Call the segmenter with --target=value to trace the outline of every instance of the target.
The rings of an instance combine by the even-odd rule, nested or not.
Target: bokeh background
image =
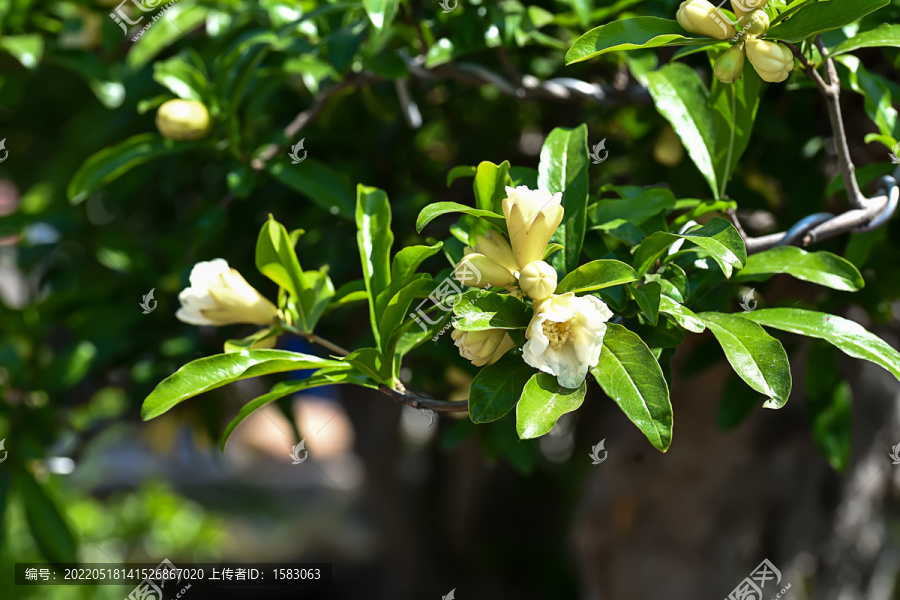
[[[633,74],[669,60],[673,50],[610,55],[566,68],[563,54],[579,34],[606,21],[636,15],[674,16],[678,1],[578,0],[529,2],[461,0],[446,14],[436,0],[403,0],[391,26],[377,30],[359,2],[268,0],[180,0],[135,43],[108,17],[116,2],[8,0],[0,5],[0,135],[9,154],[0,167],[0,431],[9,458],[0,464],[0,597],[12,600],[113,599],[127,596],[122,586],[13,586],[14,562],[77,560],[85,562],[331,562],[336,584],[303,598],[439,598],[456,588],[456,598],[627,599],[724,597],[766,557],[780,569],[790,599],[900,599],[899,480],[888,454],[900,438],[900,386],[887,372],[785,335],[796,385],[786,408],[767,412],[731,372],[711,334],[693,336],[677,350],[670,372],[676,431],[670,452],[658,454],[595,385],[582,408],[540,441],[518,441],[509,418],[477,428],[464,419],[415,411],[369,390],[328,388],[271,405],[245,422],[221,453],[218,436],[239,407],[278,379],[238,383],[192,400],[149,424],[140,420],[140,403],[159,381],[192,359],[220,352],[225,340],[250,334],[253,329],[192,327],[173,318],[194,262],[223,257],[267,296],[276,291],[254,268],[255,238],[270,213],[290,229],[305,229],[296,250],[306,270],[326,266],[336,285],[360,278],[352,210],[357,182],[389,193],[398,245],[446,237],[449,219],[415,234],[415,217],[425,204],[438,201],[472,202],[471,180],[445,181],[452,167],[488,161],[536,168],[542,141],[550,129],[588,124],[591,145],[605,139],[610,158],[591,169],[593,192],[608,184],[671,186],[679,198],[706,198],[705,183]],[[728,189],[753,234],[782,230],[807,214],[845,209],[824,104],[811,83],[797,76],[765,90],[753,140]],[[872,233],[846,235],[816,246],[846,257],[863,272],[868,286],[852,296],[779,277],[756,288],[760,306],[808,306],[853,318],[897,347],[900,271],[896,220]],[[893,168],[883,145],[864,143],[876,109],[896,120],[900,51],[892,47],[857,52],[871,76],[888,90],[879,109],[847,86],[842,99],[850,145],[864,189]],[[464,399],[474,371],[445,336],[413,353],[402,375],[408,386],[438,398]],[[179,93],[207,102],[216,125],[210,137],[199,143],[162,144],[153,125],[156,106]],[[367,310],[358,304],[332,310],[321,322],[319,334],[351,349],[366,344]],[[78,169],[94,154],[143,134],[142,144],[116,149],[115,172],[87,175]],[[217,590],[216,597],[298,597],[296,590]],[[900,2],[896,0],[861,26],[898,21]],[[302,139],[308,157],[292,166],[286,148]],[[288,453],[304,438],[310,459],[293,466]],[[302,340],[282,338],[279,347],[322,354]],[[589,450],[604,439],[608,460],[593,466]],[[260,170],[253,160],[270,143],[278,153]],[[138,303],[153,288],[158,307],[145,315]],[[709,61],[700,53],[686,60],[708,78]],[[576,93],[570,80],[535,87],[557,77],[591,83]],[[735,307],[745,288],[722,289]],[[306,118],[289,138],[283,132],[302,112]],[[439,255],[425,265],[435,273],[448,265]]]

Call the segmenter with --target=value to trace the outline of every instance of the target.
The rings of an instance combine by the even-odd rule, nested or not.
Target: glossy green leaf
[[[247,351],[214,355],[190,362],[160,383],[156,387],[144,401],[141,412],[142,420],[148,420],[163,414],[178,404],[190,398],[236,381],[272,373],[306,369],[315,369],[325,367],[341,367],[341,362],[304,354],[280,350],[251,350]]]
[[[868,360],[885,368],[900,381],[900,353],[888,344],[868,331],[857,323],[835,315],[802,309],[790,308],[772,308],[743,313],[742,318],[748,319],[765,326],[806,336],[825,340],[852,357]]]
[[[792,246],[784,246],[757,253],[750,256],[745,267],[735,277],[735,281],[765,281],[773,275],[781,273],[788,274],[799,279],[843,291],[857,291],[863,288],[864,282],[861,274],[852,263],[836,255],[826,251],[811,252]]]
[[[390,25],[397,11],[399,4],[399,0],[363,0],[363,5],[371,21],[375,28],[380,30]]]
[[[392,385],[392,362],[388,360],[375,348],[362,348],[352,352],[342,360],[352,365],[358,371],[378,383]]]
[[[526,384],[516,407],[516,430],[520,439],[530,439],[542,436],[548,433],[562,416],[579,408],[583,402],[586,392],[586,382],[577,389],[566,388],[559,385],[555,376],[545,373],[539,373],[532,376]]]
[[[659,312],[670,316],[683,328],[695,333],[702,333],[706,328],[702,320],[689,309],[666,295],[660,296]]]
[[[571,292],[579,293],[601,289],[638,280],[638,274],[628,265],[620,261],[609,259],[602,259],[589,262],[569,273],[558,284],[555,293],[560,294]]]
[[[843,27],[861,18],[866,15],[890,4],[890,0],[833,0],[826,2],[816,2],[805,6],[799,10],[790,18],[772,27],[766,34],[767,38],[797,43],[803,41],[812,36]]]
[[[209,9],[190,0],[181,0],[166,11],[163,17],[159,19],[137,39],[131,38],[134,42],[129,51],[126,61],[129,66],[136,69],[140,68],[176,41],[189,33],[204,22],[209,14]],[[138,25],[145,26],[153,17],[140,13],[144,18]]]
[[[643,313],[647,318],[652,326],[656,326],[658,322],[658,316],[660,311],[661,293],[661,285],[657,282],[650,281],[642,286],[630,286],[634,298]]]
[[[205,72],[187,57],[182,55],[178,55],[163,61],[156,61],[153,65],[153,77],[156,82],[167,88],[179,98],[203,102],[207,95],[209,86],[208,77]]]
[[[306,271],[303,275],[308,286],[301,292],[298,305],[302,306],[305,316],[307,326],[310,332],[315,329],[316,324],[330,304],[331,299],[335,294],[333,283],[327,273],[329,268],[326,266],[317,271]]]
[[[859,33],[845,40],[830,50],[831,57],[855,51],[862,48],[879,47],[900,47],[900,25],[885,23],[873,29]]]
[[[618,324],[608,323],[598,364],[590,370],[603,390],[641,431],[655,448],[664,452],[669,448],[672,438],[673,416],[668,387],[659,364],[647,346],[638,335]]]
[[[694,38],[674,20],[651,17],[636,17],[623,19],[594,28],[578,38],[566,54],[566,65],[586,60],[606,53],[664,46],[684,45],[710,42],[709,38],[704,37]]]
[[[489,211],[473,208],[453,202],[438,202],[426,206],[419,214],[416,224],[416,228],[419,233],[430,222],[434,219],[445,214],[454,213],[461,213],[478,217],[485,220],[505,233],[506,231],[506,224],[503,215]]]
[[[476,331],[492,329],[523,329],[527,327],[533,315],[530,307],[522,301],[509,294],[502,294],[480,290],[469,290],[459,297],[453,307],[455,328],[464,331]]]
[[[301,294],[309,287],[294,249],[294,245],[284,226],[269,215],[269,219],[262,227],[257,240],[255,259],[257,269],[264,275],[288,291],[294,300],[298,301]],[[301,320],[300,324],[304,331],[311,331],[307,326],[306,312],[302,304],[297,307]]]
[[[350,219],[354,216],[354,200],[352,187],[347,184],[339,174],[314,159],[307,157],[303,162],[297,165],[293,165],[284,158],[279,158],[266,164],[267,171],[279,182],[309,199],[331,214]]]
[[[736,372],[750,387],[769,398],[763,407],[776,409],[782,407],[789,398],[792,382],[790,367],[787,355],[781,343],[769,335],[759,326],[739,316],[724,313],[706,312],[697,315],[714,334],[725,353],[726,357]]]
[[[458,166],[451,169],[447,176],[446,182],[448,187],[452,185],[452,183],[458,179],[466,177],[474,177],[477,171],[476,167],[464,165]]]
[[[759,105],[762,82],[755,69],[748,65],[740,79],[732,84],[723,83],[712,77],[712,87],[708,101],[715,125],[715,139],[713,154],[713,160],[719,188],[719,197],[725,197],[728,184],[750,142]]]
[[[423,261],[439,252],[443,246],[443,242],[438,242],[431,246],[417,245],[406,247],[397,252],[393,259],[391,269],[391,286],[397,290],[409,283]]]
[[[131,137],[116,145],[105,148],[87,159],[70,181],[67,189],[68,197],[72,204],[79,204],[87,198],[88,194],[102,187],[136,167],[158,157],[175,154],[204,147],[206,143],[168,140],[155,133],[146,133]]]
[[[720,198],[719,182],[715,166],[716,129],[713,114],[707,105],[709,93],[696,71],[682,63],[672,63],[660,69],[646,74],[649,90],[658,111],[671,124],[691,158],[707,182],[715,198]]]
[[[381,315],[377,312],[376,301],[378,295],[389,287],[391,274],[390,267],[390,253],[394,238],[391,229],[391,208],[386,193],[379,189],[358,185],[356,216],[357,232],[357,242],[361,259],[363,276],[370,299],[370,317],[372,329],[379,344],[380,340],[378,333]]]
[[[400,329],[410,311],[410,306],[414,299],[427,287],[433,289],[434,285],[429,276],[422,274],[405,286],[401,288],[386,301],[380,317],[379,330],[380,349],[384,356],[393,356],[396,340],[403,333]]]
[[[509,412],[521,398],[524,387],[536,371],[523,360],[521,351],[513,350],[505,354],[495,363],[483,367],[471,383],[468,403],[470,419],[476,423],[485,423],[498,420]]]
[[[243,406],[236,417],[228,424],[221,437],[220,444],[220,449],[224,452],[227,442],[234,431],[246,418],[259,409],[279,399],[307,389],[329,385],[334,385],[353,382],[351,378],[352,374],[345,369],[336,371],[332,369],[323,369],[314,373],[305,380],[281,382],[273,386],[269,392],[249,402]]]
[[[509,175],[510,166],[509,162],[505,161],[499,165],[485,161],[477,166],[473,184],[477,208],[498,214],[502,214],[501,202],[506,196],[506,187],[511,185],[512,181]]]
[[[574,129],[554,128],[543,143],[540,157],[538,187],[553,194],[562,192],[561,204],[565,211],[561,224],[551,240],[564,246],[564,251],[553,256],[550,262],[554,267],[565,272],[572,271],[579,263],[586,226],[586,218],[589,183],[588,166],[591,165],[587,139],[587,125],[582,125]]]
[[[16,473],[17,490],[21,496],[29,529],[42,555],[51,563],[74,563],[77,559],[77,543],[67,522],[67,518],[57,504],[48,494],[44,487],[38,484],[30,473],[24,469],[18,469]]]
[[[642,275],[665,253],[666,249],[679,239],[687,240],[699,246],[709,254],[719,265],[726,277],[731,277],[733,270],[743,268],[747,260],[746,248],[742,237],[730,222],[722,218],[715,218],[705,225],[682,234],[663,232],[656,232],[644,240],[635,250],[635,269]]]
[[[588,208],[588,219],[595,227],[603,224],[621,219],[636,225],[640,225],[657,214],[674,210],[676,203],[675,195],[669,190],[664,188],[649,188],[637,196],[621,199],[602,199],[591,204]]]

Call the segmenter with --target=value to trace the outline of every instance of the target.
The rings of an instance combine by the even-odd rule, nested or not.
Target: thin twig
[[[378,388],[381,392],[391,397],[396,401],[410,406],[417,409],[427,409],[436,412],[442,412],[446,413],[455,412],[468,412],[468,401],[444,401],[421,397],[407,392],[402,392],[395,390],[384,384],[380,384]]]

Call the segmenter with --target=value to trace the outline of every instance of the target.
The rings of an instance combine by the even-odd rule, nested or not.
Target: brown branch
[[[454,412],[468,412],[468,401],[443,401],[426,398],[405,392],[401,392],[381,383],[378,388],[381,392],[391,397],[396,401],[400,403],[405,404],[417,409],[425,409],[437,412],[449,413]]]

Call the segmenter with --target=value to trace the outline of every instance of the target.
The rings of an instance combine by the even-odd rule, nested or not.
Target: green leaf
[[[610,52],[626,51],[635,49],[707,43],[711,39],[705,37],[693,38],[674,20],[651,17],[636,17],[627,19],[623,19],[594,28],[578,38],[566,54],[566,65],[582,61]]]
[[[727,359],[737,373],[750,387],[770,398],[764,403],[765,408],[781,408],[787,401],[790,394],[792,381],[788,357],[780,342],[766,333],[761,327],[738,316],[724,313],[706,312],[698,315],[714,334],[724,351]]]
[[[775,274],[784,273],[799,279],[822,285],[833,289],[845,291],[858,291],[864,287],[863,277],[854,265],[845,259],[826,251],[809,252],[793,246],[784,246],[757,253],[750,256],[745,267],[735,276],[734,281],[765,281]]]
[[[350,374],[345,370],[335,371],[328,369],[320,369],[306,379],[298,381],[281,382],[272,387],[270,391],[246,404],[242,407],[238,414],[227,426],[220,439],[220,449],[224,452],[228,440],[236,428],[251,414],[270,403],[303,390],[329,385],[334,385],[349,382],[348,378]]]
[[[308,157],[301,163],[297,165],[290,164],[287,159],[281,158],[266,163],[266,169],[277,181],[308,198],[331,214],[350,219],[354,214],[354,201],[352,189],[343,179],[340,175],[316,160]]]
[[[478,165],[475,174],[473,185],[477,208],[498,214],[502,214],[502,200],[507,197],[505,187],[513,184],[509,174],[510,168],[509,162],[505,161],[498,166],[485,160]]]
[[[257,241],[255,259],[256,266],[259,271],[278,285],[286,289],[295,301],[299,301],[301,293],[305,292],[310,286],[305,277],[294,249],[294,245],[287,232],[286,228],[282,225],[270,214],[266,223],[262,226]],[[297,302],[301,320],[301,325],[306,332],[312,331],[307,327],[306,311],[301,303]]]
[[[792,308],[775,308],[758,310],[741,314],[742,318],[751,320],[765,326],[806,336],[825,340],[852,357],[868,360],[885,368],[900,381],[900,353],[878,337],[869,332],[859,324],[844,318],[819,312]]]
[[[30,531],[41,553],[51,563],[74,563],[77,559],[77,544],[64,515],[42,486],[37,483],[30,473],[23,468],[18,470],[16,480]]]
[[[408,313],[412,302],[425,286],[433,286],[430,276],[423,274],[401,289],[386,301],[380,317],[378,338],[380,342],[379,348],[384,356],[394,356],[394,346],[398,337],[402,334],[401,326]]]
[[[641,338],[621,325],[608,323],[598,364],[590,370],[603,390],[641,431],[655,448],[663,452],[669,448],[672,438],[673,416],[668,387],[659,364]]]
[[[178,55],[163,61],[158,61],[153,64],[153,78],[156,82],[165,87],[180,98],[203,102],[207,95],[209,86],[207,74],[186,56]]]
[[[845,40],[830,50],[830,54],[832,57],[864,48],[877,47],[900,47],[900,25],[896,24],[889,24],[885,23],[873,29],[858,34]]]
[[[709,101],[709,106],[714,118],[716,135],[713,158],[720,189],[719,196],[725,197],[727,185],[750,142],[760,100],[761,80],[755,69],[747,67],[739,81],[732,84],[726,84],[713,77]]]
[[[464,166],[457,166],[451,169],[447,176],[447,186],[450,187],[455,180],[465,177],[474,177],[477,171],[476,167],[462,165]]]
[[[639,225],[661,212],[668,212],[674,209],[676,204],[675,196],[670,190],[663,188],[649,188],[637,196],[621,199],[602,199],[590,205],[587,213],[589,221],[596,226],[615,221],[622,220]]]
[[[431,246],[418,245],[406,247],[400,250],[393,258],[391,270],[391,286],[397,290],[409,283],[423,261],[439,252],[443,246],[443,242],[438,242]]]
[[[794,14],[791,18],[772,27],[766,34],[766,38],[796,43],[803,41],[814,35],[840,28],[851,23],[872,12],[890,4],[890,0],[833,0],[826,2],[816,2],[805,6]]]
[[[705,330],[705,326],[702,320],[689,309],[666,295],[660,297],[659,311],[670,316],[683,328],[695,333],[701,333]]]
[[[190,0],[181,0],[165,12],[164,16],[156,21],[153,26],[144,32],[131,47],[126,60],[128,66],[138,70],[173,43],[190,32],[205,21],[209,13],[209,9],[203,6],[199,6]]]
[[[699,246],[709,254],[719,265],[726,277],[731,277],[733,268],[742,269],[747,260],[746,249],[742,238],[732,224],[725,219],[716,217],[705,225],[682,234],[663,232],[656,232],[644,240],[635,250],[635,269],[642,275],[661,257],[668,247],[679,239],[687,240]]]
[[[523,329],[527,327],[533,315],[530,307],[522,301],[509,294],[502,294],[490,292],[483,290],[469,290],[459,297],[453,307],[454,316],[454,328],[465,331],[477,331],[493,329]]]
[[[277,338],[282,332],[280,327],[273,326],[268,328],[261,329],[250,335],[243,338],[226,340],[224,344],[223,352],[227,353],[251,350],[253,345],[263,340],[268,339],[273,337]]]
[[[546,139],[541,150],[538,187],[553,194],[562,192],[561,204],[565,211],[562,223],[553,236],[551,240],[564,246],[564,253],[552,256],[551,263],[556,269],[566,272],[573,270],[579,263],[586,226],[586,216],[589,187],[588,168],[590,164],[590,158],[587,139],[587,125],[582,125],[574,129],[554,128]]]
[[[40,64],[44,48],[44,41],[42,36],[38,34],[28,34],[30,35],[7,36],[0,37],[0,47],[7,51],[13,56],[25,67],[29,69],[35,69]]]
[[[388,360],[375,348],[363,348],[352,352],[346,357],[343,360],[350,364],[358,371],[380,384],[391,385],[392,381],[392,362]]]
[[[713,114],[707,106],[709,94],[700,77],[693,69],[682,63],[672,63],[658,70],[646,74],[649,90],[659,113],[666,118],[680,138],[683,145],[707,182],[715,198],[719,199],[720,195],[714,157],[715,153],[716,133]]]
[[[569,273],[558,284],[555,293],[560,294],[570,292],[579,293],[601,289],[638,280],[638,275],[630,266],[620,261],[608,259],[602,259],[589,262]]]
[[[643,313],[647,318],[652,326],[658,325],[658,315],[660,310],[661,294],[661,285],[657,282],[649,282],[641,286],[630,286],[634,298]]]
[[[149,420],[163,414],[180,403],[190,398],[236,381],[272,373],[326,367],[341,367],[341,362],[304,354],[280,350],[252,350],[248,351],[214,355],[193,361],[183,366],[176,372],[161,382],[144,401],[141,412],[142,420]]]
[[[175,154],[204,147],[206,143],[200,141],[192,142],[168,140],[155,133],[147,133],[134,136],[114,146],[108,147],[88,158],[75,174],[69,183],[67,191],[71,204],[79,204],[87,198],[88,194],[102,187],[136,167],[153,159],[166,155]]]
[[[520,439],[531,439],[545,435],[554,427],[561,416],[580,408],[586,393],[586,382],[578,389],[566,388],[558,385],[556,377],[545,373],[538,373],[531,377],[526,384],[516,407],[516,431]]]
[[[893,105],[892,93],[888,81],[879,75],[869,72],[856,56],[847,55],[838,57],[837,61],[845,66],[849,71],[848,81],[852,90],[863,96],[865,103],[865,111],[877,126],[881,135],[893,138],[900,137],[900,128],[898,128],[898,114]],[[861,170],[857,174],[858,178],[862,175]]]
[[[485,423],[495,421],[507,414],[518,402],[525,386],[536,371],[523,360],[521,351],[513,350],[502,356],[497,362],[483,367],[471,383],[468,403],[470,419],[476,423]]]
[[[297,305],[302,306],[309,332],[313,331],[318,321],[328,307],[335,293],[333,283],[327,273],[329,267],[325,266],[318,271],[306,271],[303,275],[308,286],[301,292]]]
[[[399,0],[363,0],[363,5],[372,23],[376,29],[381,30],[390,25],[397,11],[399,4]]]
[[[391,224],[391,208],[386,194],[381,190],[360,185],[358,186],[356,211],[357,239],[362,265],[363,275],[369,297],[371,326],[377,341],[380,345],[380,339],[378,334],[381,315],[377,313],[376,300],[381,292],[388,289],[391,275],[390,266],[390,253],[394,238],[390,228]]]
[[[484,219],[505,233],[506,229],[505,218],[501,215],[490,211],[473,208],[453,202],[438,202],[426,206],[419,214],[416,224],[416,229],[419,233],[430,222],[434,219],[442,215],[450,213],[462,213]]]

